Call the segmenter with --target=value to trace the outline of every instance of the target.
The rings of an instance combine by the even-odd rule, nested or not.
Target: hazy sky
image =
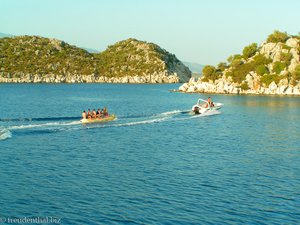
[[[141,40],[155,43],[177,56],[180,60],[215,65],[222,61],[226,61],[229,55],[240,53],[245,46],[254,42],[260,43],[268,37],[275,29],[288,32],[290,34],[298,34],[300,30],[300,0],[294,0],[175,0],[0,0],[0,32],[16,35],[36,35],[60,39],[77,46],[97,49],[101,51],[111,44],[131,37]]]

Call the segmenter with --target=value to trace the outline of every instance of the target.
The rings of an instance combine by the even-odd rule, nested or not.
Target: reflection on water
[[[291,108],[296,107],[300,107],[300,101],[299,97],[277,96],[243,96],[243,101],[240,101],[240,104],[249,107],[260,107],[277,108],[286,107]]]

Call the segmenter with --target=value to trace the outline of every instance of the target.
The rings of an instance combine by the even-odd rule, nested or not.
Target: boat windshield
[[[197,104],[199,106],[205,108],[210,108],[210,103],[209,105],[208,101],[202,99],[198,99]]]

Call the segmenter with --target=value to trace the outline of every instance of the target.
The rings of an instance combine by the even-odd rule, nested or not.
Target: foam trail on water
[[[10,131],[5,128],[0,128],[0,141],[3,140],[7,139],[12,137],[12,135]]]
[[[132,126],[141,124],[145,124],[156,123],[161,122],[169,118],[167,118],[166,116],[166,118],[162,118],[149,120],[145,120],[141,121],[131,122],[120,124],[116,124],[110,125],[114,127],[125,126]]]
[[[82,123],[79,121],[74,121],[72,122],[65,123],[57,122],[50,123],[36,124],[20,125],[11,126],[7,129],[11,130],[28,129],[39,127],[43,127],[56,126],[68,126],[80,124]]]
[[[35,121],[50,121],[73,120],[80,119],[80,117],[43,117],[39,118],[0,118],[0,122],[15,122],[30,121],[28,122]]]
[[[174,110],[172,111],[164,112],[157,115],[163,115],[164,116],[176,114],[182,113],[184,111],[178,110]]]
[[[102,128],[119,127],[131,126],[147,124],[158,123],[166,120],[170,118],[171,117],[165,117],[163,118],[159,118],[148,120],[137,121],[124,123],[114,124],[107,124],[99,126],[88,126],[85,128],[91,129],[98,128]]]

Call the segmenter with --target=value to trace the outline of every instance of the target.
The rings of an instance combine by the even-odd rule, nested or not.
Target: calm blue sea
[[[187,113],[198,98],[207,98],[209,95],[173,93],[168,90],[179,88],[179,84],[165,85],[87,84],[0,84],[0,223],[7,223],[13,219],[36,218],[60,219],[60,224],[299,224],[300,220],[300,97],[217,95],[210,95],[215,102],[220,102],[225,105],[219,112],[201,116],[192,116]],[[119,118],[111,123],[86,126],[80,125],[79,120],[83,109],[105,107]]]

